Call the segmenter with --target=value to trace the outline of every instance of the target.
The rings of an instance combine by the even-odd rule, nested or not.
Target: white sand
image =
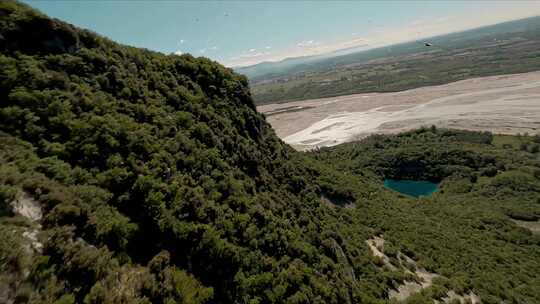
[[[303,111],[278,113],[267,118],[282,139],[296,148],[302,150],[325,146],[331,146],[361,138],[374,133],[395,133],[430,125],[463,129],[482,130],[505,134],[528,133],[538,133],[540,126],[540,72],[488,77],[465,80],[439,86],[426,87],[395,93],[383,93],[361,94],[262,106],[257,109],[263,112],[271,112],[286,107],[309,107]]]

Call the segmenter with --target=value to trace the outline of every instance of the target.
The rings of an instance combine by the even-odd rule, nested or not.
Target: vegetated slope
[[[473,142],[466,136],[483,139],[486,134],[468,133],[459,136],[426,129],[396,137],[383,137],[310,154],[297,153],[280,141],[252,104],[245,78],[207,59],[163,54],[124,46],[56,20],[52,20],[17,2],[0,2],[0,296],[0,302],[35,303],[386,303],[391,292],[407,280],[422,280],[404,268],[388,269],[370,251],[365,241],[381,233],[386,240],[384,251],[395,265],[400,252],[414,259],[418,266],[441,275],[432,286],[410,297],[409,301],[441,300],[450,290],[463,295],[472,290],[487,303],[513,303],[538,302],[539,238],[511,221],[538,219],[538,147],[527,137],[521,139],[523,151],[495,146],[484,140]],[[402,149],[439,151],[453,144],[457,148],[453,155],[463,171],[479,178],[467,188],[451,187],[455,174],[417,174],[442,181],[443,189],[431,199],[413,200],[384,189],[381,180],[384,176],[400,177],[384,164]],[[473,163],[459,159],[472,149]],[[434,158],[426,159],[424,170]],[[495,162],[487,156],[497,154]]]
[[[429,38],[433,46],[427,47],[420,41],[406,43],[340,56],[320,60],[285,68],[272,74],[251,76],[250,81],[254,98],[257,104],[326,97],[369,92],[388,92],[405,90],[424,86],[442,84],[474,77],[534,71],[540,69],[540,54],[537,49],[540,44],[540,17],[533,17],[458,33]]]
[[[325,162],[339,170],[354,175],[364,175],[369,172],[375,173],[381,180],[385,178],[430,180],[439,183],[440,188],[432,197],[417,199],[385,197],[383,193],[374,193],[365,201],[357,202],[357,207],[349,213],[356,220],[381,232],[386,240],[384,248],[393,264],[397,266],[401,254],[406,254],[432,273],[439,275],[430,287],[407,298],[408,303],[430,303],[449,289],[465,294],[472,290],[480,298],[482,303],[538,303],[540,299],[539,285],[540,257],[540,234],[530,227],[540,226],[540,136],[502,136],[465,131],[439,130],[433,128],[421,129],[393,136],[372,136],[359,143],[350,143],[322,150],[311,155],[318,160]]]
[[[14,290],[2,287],[4,297],[33,302],[121,303],[150,302],[156,303],[247,302],[350,302],[348,281],[342,278],[330,253],[322,251],[324,224],[319,223],[320,204],[314,184],[303,180],[300,166],[288,164],[287,159],[293,151],[276,137],[272,129],[254,107],[245,78],[207,59],[162,54],[120,45],[57,20],[52,20],[19,3],[3,1],[0,5],[0,65],[1,197],[6,216],[14,214],[8,204],[26,194],[39,201],[43,209],[41,240],[44,248],[30,260],[23,257],[26,239],[11,235],[12,243],[2,242],[2,273],[12,273],[2,281]],[[1,233],[8,235],[16,231],[12,226],[22,225],[25,232],[37,227],[7,221]]]

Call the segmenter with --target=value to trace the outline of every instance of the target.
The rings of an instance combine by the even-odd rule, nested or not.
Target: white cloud
[[[271,49],[271,46],[266,46],[265,49]]]
[[[447,16],[446,17],[442,17],[435,20],[437,22],[443,22],[447,21],[451,19],[451,17]]]
[[[176,55],[181,55],[184,53],[180,50],[178,50],[173,53]]]
[[[199,53],[203,54],[207,53],[214,52],[220,49],[218,46],[213,46],[209,47],[203,48],[199,50]]]
[[[307,40],[297,43],[298,48],[299,47],[304,47],[308,48],[318,46],[320,43],[313,40]]]
[[[231,60],[236,61],[242,59],[248,59],[261,57],[270,55],[272,53],[270,52],[251,52],[251,50],[248,51],[237,56],[230,58]]]
[[[501,1],[493,3],[488,9],[483,4],[481,12],[473,8],[459,15],[425,17],[403,24],[393,26],[387,25],[372,25],[361,32],[355,32],[350,35],[346,34],[340,39],[325,41],[305,40],[292,45],[288,48],[272,52],[256,52],[256,49],[251,49],[247,52],[231,58],[224,63],[229,66],[245,66],[267,61],[279,61],[289,57],[296,57],[325,54],[345,49],[356,50],[365,50],[404,42],[413,41],[428,37],[450,33],[522,18],[540,15],[540,5],[532,1]]]
[[[409,24],[412,26],[419,26],[427,23],[428,21],[429,20],[421,19],[416,19]]]
[[[367,42],[368,39],[364,38],[356,38],[354,39],[345,41],[341,43],[342,45],[346,46],[355,45]]]

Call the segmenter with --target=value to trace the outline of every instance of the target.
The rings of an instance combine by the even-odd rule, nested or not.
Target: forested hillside
[[[519,144],[494,145],[490,135],[426,129],[395,137],[371,138],[365,142],[306,154],[295,151],[278,139],[262,114],[256,112],[245,78],[208,59],[163,54],[118,44],[96,34],[50,18],[18,2],[1,1],[0,10],[0,303],[381,303],[397,300],[392,293],[407,281],[422,282],[420,270],[438,273],[432,285],[404,300],[414,302],[441,300],[451,291],[461,296],[473,292],[486,303],[539,303],[540,238],[512,220],[536,221],[540,217],[538,148],[530,137],[515,139]],[[442,190],[431,198],[412,199],[382,188],[382,178],[408,173],[390,167],[410,158],[423,164],[417,176],[441,182]],[[375,254],[366,241],[376,236],[386,239],[384,253],[388,261]],[[450,154],[441,152],[451,143],[455,147]],[[418,159],[427,148],[432,158]],[[446,157],[452,160],[450,168],[444,167]]]
[[[319,297],[323,302],[341,298],[345,282],[336,277],[335,264],[318,250],[322,238],[317,232],[306,238],[302,221],[314,219],[318,208],[312,196],[300,195],[289,187],[302,187],[302,181],[291,178],[299,168],[285,165],[291,150],[278,139],[261,114],[256,113],[244,78],[207,59],[163,54],[123,46],[56,20],[52,20],[18,3],[2,2],[0,10],[1,47],[0,128],[2,132],[2,190],[3,206],[24,193],[39,201],[44,213],[42,223],[44,243],[42,257],[33,259],[28,281],[18,289],[22,297],[45,302],[60,298],[64,301],[99,303],[103,301],[192,302],[276,301],[288,298]],[[330,272],[316,275],[315,265],[326,263]],[[14,265],[10,271],[25,271]],[[311,186],[304,192],[315,194]],[[24,262],[10,261],[6,266]],[[13,252],[12,259],[20,257]]]

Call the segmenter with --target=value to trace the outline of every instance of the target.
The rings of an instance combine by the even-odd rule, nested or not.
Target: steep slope
[[[319,250],[323,238],[316,233],[307,234],[305,224],[315,217],[319,207],[315,186],[295,177],[303,167],[285,164],[292,150],[278,139],[261,114],[257,113],[250,97],[246,79],[207,59],[163,54],[119,45],[95,34],[49,18],[21,4],[3,1],[0,7],[0,34],[2,39],[0,61],[0,129],[2,133],[3,205],[23,194],[38,199],[43,209],[43,253],[29,278],[33,292],[25,296],[47,302],[62,296],[81,302],[120,301],[203,302],[211,298],[215,302],[281,301],[288,298],[331,302],[345,297],[346,284],[337,274],[335,263]],[[317,270],[323,262],[328,272]]]

